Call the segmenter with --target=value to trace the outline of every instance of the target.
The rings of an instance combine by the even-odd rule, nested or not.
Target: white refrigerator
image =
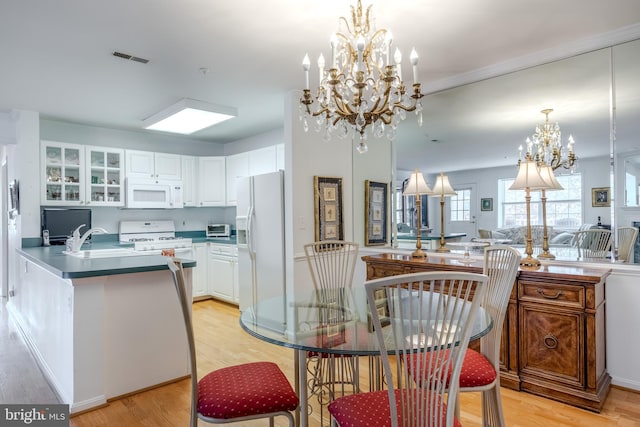
[[[241,178],[237,188],[237,214],[236,221],[238,256],[239,308],[243,313],[248,310],[249,314],[266,326],[276,331],[284,332],[286,328],[286,319],[284,307],[286,307],[284,219],[284,188],[283,171]]]

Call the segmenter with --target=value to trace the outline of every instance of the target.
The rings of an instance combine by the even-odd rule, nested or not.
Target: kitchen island
[[[26,247],[18,250],[19,273],[11,290],[7,307],[46,377],[62,403],[69,404],[71,413],[82,411],[106,404],[109,400],[186,377],[189,373],[186,334],[172,278],[165,257],[154,255],[96,258],[79,258],[63,254],[64,247]],[[191,268],[196,265],[195,261],[184,260],[187,293],[191,293]]]

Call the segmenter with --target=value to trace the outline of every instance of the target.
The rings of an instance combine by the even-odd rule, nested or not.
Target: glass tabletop
[[[366,301],[366,294],[363,288],[349,290],[343,289],[340,295],[327,305],[327,298],[318,298],[317,292],[298,293],[293,299],[281,296],[264,300],[242,312],[240,319],[241,327],[249,334],[266,342],[299,350],[338,354],[361,355],[379,355],[378,343],[372,328]],[[481,308],[474,322],[470,340],[475,340],[487,334],[493,326],[491,316]],[[287,313],[285,325],[271,320],[280,317],[283,312]],[[392,353],[395,349],[391,337],[386,343],[388,352]],[[335,321],[336,316],[340,321]]]

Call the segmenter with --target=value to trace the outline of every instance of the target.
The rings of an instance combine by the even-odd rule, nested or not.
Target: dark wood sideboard
[[[534,270],[520,269],[512,291],[503,327],[501,346],[501,384],[506,387],[529,392],[593,411],[600,412],[610,387],[611,378],[606,369],[605,350],[605,283],[611,269],[548,265]],[[389,253],[362,257],[366,265],[367,279],[425,271],[448,270],[475,272],[482,272],[482,260],[463,264],[454,259],[430,254],[428,259],[415,259],[407,255]]]

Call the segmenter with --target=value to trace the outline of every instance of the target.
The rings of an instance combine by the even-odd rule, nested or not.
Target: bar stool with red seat
[[[517,250],[507,246],[490,246],[485,249],[483,273],[488,276],[487,288],[481,306],[492,315],[493,327],[491,331],[480,339],[480,352],[470,348],[466,351],[459,379],[460,387],[459,392],[482,392],[482,410],[484,426],[505,426],[501,403],[499,369],[501,340],[505,315],[512,289],[515,282],[521,256]],[[459,417],[459,405],[456,405],[456,413]]]
[[[461,426],[453,408],[458,397],[458,381],[464,356],[484,293],[487,276],[482,274],[447,271],[434,271],[393,276],[367,281],[365,285],[370,312],[383,366],[388,390],[377,391],[345,396],[334,400],[328,407],[333,424],[342,427],[394,427],[403,426],[426,427],[446,427]],[[385,308],[381,310],[378,304],[381,298],[386,299]],[[392,370],[389,351],[394,357],[396,368]],[[416,372],[423,376],[418,382],[414,376]]]
[[[293,427],[294,419],[291,412],[297,409],[299,400],[284,374],[276,364],[271,362],[254,362],[223,368],[210,372],[198,382],[197,373],[195,343],[189,305],[192,298],[186,294],[182,266],[179,260],[169,258],[168,265],[173,277],[185,324],[187,335],[191,377],[191,408],[190,427],[196,427],[198,418],[210,423],[219,424],[269,417],[271,426],[275,416],[285,416],[289,421],[289,426]]]

